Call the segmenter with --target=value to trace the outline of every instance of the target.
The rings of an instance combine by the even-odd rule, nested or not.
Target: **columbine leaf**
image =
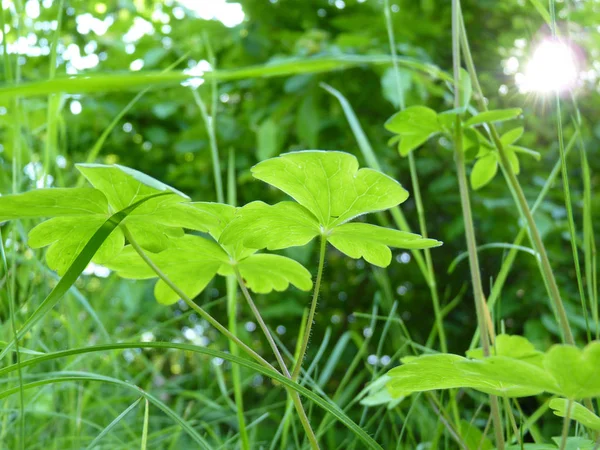
[[[392,378],[387,387],[394,396],[407,395],[416,392],[454,388],[472,388],[487,393],[500,396],[517,397],[536,395],[543,392],[545,388],[552,380],[545,376],[543,370],[533,365],[509,358],[499,357],[491,357],[484,360],[469,360],[457,355],[443,354],[421,356],[391,370],[388,375]],[[541,374],[541,378],[535,378]]]
[[[546,354],[544,360],[544,366],[549,373],[556,379],[559,389],[555,393],[570,399],[576,399],[600,396],[600,378],[598,375],[598,367],[600,367],[600,342],[596,341],[587,345],[583,350],[567,345],[554,345]]]
[[[544,353],[536,349],[532,343],[522,336],[501,334],[496,337],[494,344],[490,349],[491,356],[503,356],[522,360],[541,367],[543,363],[543,359]],[[466,353],[469,358],[480,359],[484,358],[482,348],[477,348]]]
[[[584,406],[576,402],[571,402],[571,407],[569,417],[574,420],[580,423],[586,427],[593,430],[600,431],[600,418],[595,414]],[[567,399],[557,398],[551,400],[549,404],[550,408],[553,410],[554,414],[560,417],[567,417],[567,409],[569,401]]]
[[[274,290],[279,291],[283,291],[287,289],[290,283],[304,291],[309,291],[312,287],[311,273],[299,263],[294,260],[280,255],[264,254],[254,254],[241,261],[238,266],[241,275],[250,289],[257,293],[268,293]]]
[[[254,177],[275,186],[289,195],[315,215],[322,226],[331,227],[343,223],[362,214],[388,209],[401,203],[408,198],[408,192],[395,180],[375,170],[364,168],[359,170],[357,158],[347,153],[332,151],[303,151],[301,152],[289,153],[262,162],[251,168]]]
[[[386,122],[385,127],[388,130],[399,135],[401,139],[399,147],[399,151],[402,156],[406,156],[411,151],[417,148],[423,144],[434,135],[442,131],[442,129],[438,121],[438,114],[433,110],[423,106],[413,106],[397,113]]]
[[[228,262],[228,255],[218,244],[197,236],[187,235],[179,239],[174,240],[172,246],[165,250],[156,254],[148,252],[149,257],[173,283],[189,297],[193,298],[203,291],[208,284],[217,273],[221,265]],[[142,259],[131,246],[127,246],[118,256],[107,264],[109,268],[116,271],[122,278],[139,279],[146,279],[158,277],[153,271]],[[163,281],[159,279],[154,290],[155,296],[159,303],[166,304],[174,304],[179,298],[178,294],[171,290]]]
[[[260,202],[252,202],[238,209],[232,222],[224,231],[220,238],[220,242],[224,245],[240,242],[248,248],[275,250],[296,246],[305,245],[320,233],[319,222],[305,207],[293,202],[281,202],[273,206]]]
[[[99,215],[91,215],[84,218],[80,217],[55,217],[38,225],[30,231],[28,243],[31,248],[39,248],[50,246],[46,254],[46,260],[49,268],[63,275],[94,234],[106,222],[106,217]],[[124,247],[124,236],[120,229],[116,228],[104,241],[92,259],[95,263],[102,264],[113,259]]]
[[[158,192],[169,191],[181,197],[181,201],[190,199],[186,195],[167,185],[145,174],[130,168],[118,165],[81,164],[77,164],[76,167],[94,187],[105,194],[109,202],[115,209],[119,210],[124,208],[147,196],[155,194]]]
[[[99,190],[88,188],[50,188],[48,189],[39,189],[20,194],[0,196],[0,221],[22,218],[31,218],[88,215],[98,214],[106,216],[108,205],[106,197]]]
[[[368,262],[380,267],[387,267],[391,261],[391,253],[389,247],[409,249],[419,249],[435,247],[441,245],[439,241],[431,239],[424,239],[419,235],[363,223],[347,223],[333,229],[328,239],[331,244],[343,253],[355,259],[363,258]]]
[[[513,109],[492,110],[480,113],[472,117],[464,123],[467,127],[481,124],[486,123],[490,123],[506,121],[514,119],[518,117],[523,111],[519,108],[511,108]]]
[[[594,442],[594,441],[580,437],[573,436],[566,439],[566,443],[565,450],[593,450],[597,447]],[[557,448],[561,445],[562,437],[553,437],[552,440],[556,443]]]
[[[496,154],[491,152],[477,160],[472,170],[470,178],[472,189],[478,190],[490,182],[496,174],[498,169],[498,162]]]
[[[340,152],[306,151],[286,154],[260,163],[252,169],[255,177],[267,182],[289,194],[299,203],[284,202],[271,206],[261,202],[255,202],[238,209],[234,218],[221,234],[220,242],[223,246],[242,241],[244,246],[257,249],[267,248],[273,250],[305,245],[315,237],[320,235],[350,257],[357,258],[363,257],[369,262],[384,267],[392,261],[389,247],[417,249],[442,245],[438,241],[422,239],[420,236],[365,224],[352,224],[346,223],[356,216],[396,206],[407,198],[408,194],[399,183],[379,172],[369,169],[359,169],[355,156]]]
[[[114,211],[123,209],[143,199],[151,197],[132,212],[124,221],[140,245],[151,252],[159,252],[168,247],[172,238],[184,235],[182,227],[202,231],[218,224],[218,219],[205,211],[186,204],[189,199],[174,189],[144,174],[122,166],[78,165],[79,169],[97,189],[85,188],[63,189],[40,189],[21,194],[0,197],[0,220],[23,218],[54,218],[37,226],[31,231],[29,244],[34,248],[51,246],[46,255],[48,265],[62,275],[95,232]],[[120,230],[116,230],[101,247],[92,260],[97,263],[106,263],[123,248],[124,240]],[[174,195],[155,195],[162,192]]]

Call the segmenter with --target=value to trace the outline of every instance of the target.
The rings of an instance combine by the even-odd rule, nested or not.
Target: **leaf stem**
[[[133,237],[125,224],[120,224],[125,236],[134,249],[144,261],[156,274],[168,286],[175,292],[176,292],[185,303],[200,316],[206,320],[221,333],[226,337],[236,343],[238,347],[264,367],[277,371],[274,367],[240,340],[237,336],[234,335],[214,318],[209,313],[199,306],[171,281],[168,277],[148,256]]]
[[[563,425],[561,437],[560,450],[565,450],[567,443],[571,417],[571,412],[573,401],[570,399],[568,399],[567,404],[566,413],[563,420]]]
[[[481,331],[481,340],[484,357],[490,354],[488,329],[485,322],[485,311],[487,307],[484,298],[479,265],[476,241],[465,167],[462,137],[462,127],[460,115],[456,115],[455,126],[455,135],[454,156],[457,173],[467,246],[469,254],[470,269],[478,324]],[[452,0],[452,42],[455,108],[460,108],[460,63],[461,59],[460,50],[460,0]],[[489,395],[490,406],[498,450],[504,450],[503,428],[500,416],[497,396]]]
[[[521,215],[527,223],[532,243],[540,258],[540,269],[555,311],[558,317],[558,322],[565,342],[571,345],[575,343],[561,296],[545,247],[521,186],[513,170],[494,124],[488,124],[492,140],[498,151],[507,182],[514,196]],[[458,11],[461,29],[460,36],[465,62],[475,90],[479,108],[483,112],[488,110],[478,78],[472,57],[462,14]]]
[[[306,328],[302,336],[302,343],[297,361],[296,362],[292,374],[292,378],[295,382],[298,379],[306,353],[316,310],[323,272],[326,252],[327,238],[322,235],[320,242],[319,261],[316,281],[312,298],[310,310],[306,324]]]
[[[243,294],[266,338],[275,356],[283,374],[289,378],[290,374],[281,353],[274,340],[271,333],[263,319],[246,286],[240,273],[238,268],[234,265],[234,272],[241,290]]]
[[[284,376],[289,379],[295,381],[290,374],[288,369],[270,331],[265,323],[244,282],[238,268],[234,266],[234,270],[239,286],[263,332],[272,349]],[[313,449],[319,449],[319,445],[316,436],[313,431],[305,411],[298,393],[289,389],[287,390],[293,402],[303,427]]]

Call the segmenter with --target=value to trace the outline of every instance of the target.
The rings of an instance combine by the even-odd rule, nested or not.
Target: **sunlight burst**
[[[542,93],[561,92],[569,90],[575,86],[578,76],[576,57],[571,47],[565,42],[558,40],[545,40],[536,48],[523,76],[518,82],[519,88],[522,92],[537,92]]]

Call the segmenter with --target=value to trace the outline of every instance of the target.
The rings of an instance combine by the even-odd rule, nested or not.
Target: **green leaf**
[[[522,136],[524,132],[524,128],[522,127],[517,127],[505,133],[501,136],[501,141],[503,145],[505,147],[513,144],[522,137]]]
[[[260,202],[252,202],[238,209],[233,220],[220,237],[220,243],[224,245],[231,245],[237,242],[242,242],[247,248],[275,250],[296,246],[305,245],[320,233],[319,222],[305,207],[293,202],[281,202],[273,206]]]
[[[351,224],[346,222],[360,215],[396,206],[407,198],[408,194],[396,181],[377,171],[370,169],[358,169],[358,162],[354,156],[342,152],[304,151],[295,153],[290,153],[260,163],[252,169],[255,177],[267,182],[289,194],[299,203],[283,202],[272,206],[261,202],[254,202],[238,209],[234,218],[223,232],[219,241],[223,246],[241,242],[247,248],[276,250],[306,244],[320,234],[341,251],[352,258],[362,258],[376,265],[384,267],[391,263],[391,252],[389,247],[416,249],[442,245],[437,240],[423,239],[417,235],[361,223]]]
[[[599,417],[587,408],[579,403],[571,401],[571,407],[569,417],[591,430],[600,431],[600,417]],[[560,417],[566,417],[569,400],[560,398],[550,400],[549,407],[553,410],[554,414]]]
[[[265,294],[271,292],[272,290],[283,291],[287,289],[290,283],[304,291],[309,291],[312,287],[312,281],[310,272],[299,263],[294,260],[280,255],[264,254],[253,254],[240,262],[238,266],[241,275],[250,289],[255,292]]]
[[[406,156],[410,152],[423,144],[434,135],[442,131],[442,129],[438,121],[438,114],[433,110],[423,106],[412,106],[401,111],[392,116],[385,124],[385,128],[390,131],[399,135],[401,138],[399,146],[399,151],[402,156]]]
[[[511,108],[513,109],[492,110],[480,113],[472,117],[464,123],[468,127],[485,123],[490,123],[506,121],[514,119],[518,117],[523,111],[519,108]]]
[[[394,398],[387,389],[386,384],[390,381],[390,377],[387,375],[383,375],[372,382],[357,396],[361,399],[359,404],[366,406],[374,406],[387,405],[388,411],[393,409],[404,400],[404,397]]]
[[[391,262],[392,255],[389,247],[408,249],[421,249],[439,246],[443,243],[433,239],[424,239],[419,235],[363,223],[347,223],[333,229],[328,237],[328,241],[341,252],[355,259],[364,258],[367,262],[380,267],[387,267]]]
[[[301,151],[303,152],[288,153],[255,165],[251,170],[254,177],[275,186],[289,195],[315,215],[321,225],[331,228],[363,214],[388,209],[401,203],[408,198],[408,193],[397,181],[377,171],[366,168],[358,169],[358,160],[351,154],[334,151]]]
[[[594,441],[580,437],[573,436],[566,439],[566,443],[565,450],[593,450],[597,447],[594,442]],[[562,437],[553,437],[552,440],[556,443],[557,447],[561,445]]]
[[[32,315],[28,317],[16,334],[16,339],[22,339],[25,334],[46,314],[55,306],[62,297],[71,287],[82,273],[98,250],[106,240],[128,216],[131,213],[145,202],[150,201],[153,197],[147,197],[132,205],[123,210],[117,212],[109,217],[97,230],[91,238],[86,244],[66,271],[64,275],[50,293],[39,306]],[[12,349],[15,344],[14,338],[0,353],[0,361]],[[162,196],[166,194],[160,193],[155,196]]]
[[[218,244],[197,236],[187,235],[179,239],[174,240],[170,247],[159,253],[147,253],[148,257],[154,262],[169,279],[189,297],[193,298],[203,291],[208,284],[217,273],[222,265],[228,263],[228,255]],[[153,271],[131,246],[127,246],[117,257],[108,263],[107,267],[116,271],[122,278],[139,279],[146,279],[158,277]],[[166,285],[163,280],[158,280],[154,292],[158,302],[164,304],[174,304],[180,297]]]
[[[84,217],[55,217],[40,224],[30,231],[28,243],[31,248],[39,248],[50,246],[46,254],[46,260],[49,268],[63,275],[95,233],[106,222],[106,217],[98,215]],[[124,247],[124,236],[120,229],[115,229],[102,244],[92,259],[94,263],[102,264],[113,259]]]
[[[544,366],[549,373],[556,379],[559,389],[555,393],[570,399],[576,399],[600,396],[600,378],[598,375],[598,367],[600,367],[600,342],[596,341],[589,344],[582,350],[576,347],[567,345],[555,345],[547,352],[544,361]]]
[[[0,196],[0,221],[22,218],[34,218],[68,216],[92,215],[96,214],[106,216],[108,209],[108,204],[105,195],[96,189],[86,188],[51,188],[47,189],[39,189],[20,194]]]
[[[267,119],[258,127],[257,136],[257,157],[259,161],[267,159],[279,154],[282,146],[282,142],[280,126],[272,119]]]
[[[112,211],[122,210],[145,199],[125,220],[133,235],[142,247],[152,252],[159,252],[168,247],[172,238],[183,236],[183,228],[205,231],[219,225],[219,219],[205,210],[187,205],[188,197],[172,188],[140,172],[121,166],[108,166],[82,163],[78,168],[96,189],[84,188],[62,189],[42,189],[19,194],[0,197],[1,219],[53,217],[31,230],[29,243],[34,249],[50,245],[46,257],[49,267],[63,275],[85,244],[111,215]],[[117,230],[103,244],[92,260],[99,263],[106,263],[123,248],[124,240],[121,230]],[[160,193],[174,194],[156,196]]]
[[[513,172],[517,175],[520,173],[520,164],[517,156],[512,146],[510,146],[505,148],[506,155],[509,162],[511,166]]]
[[[470,177],[471,185],[474,190],[477,190],[489,183],[493,179],[497,172],[498,168],[498,162],[496,154],[491,152],[477,160],[472,170]]]
[[[544,370],[531,364],[510,358],[502,357],[490,357],[483,360],[469,360],[458,355],[444,354],[422,356],[408,361],[403,365],[393,369],[387,374],[392,378],[387,387],[394,396],[405,396],[415,392],[454,388],[472,388],[487,393],[500,396],[517,397],[536,395],[553,386],[553,380],[545,374]]]
[[[543,363],[543,352],[537,350],[532,343],[522,336],[501,334],[496,337],[494,344],[490,349],[490,354],[494,356],[503,356],[522,360],[541,367]],[[480,359],[484,358],[482,348],[470,350],[466,353],[469,358]]]
[[[99,74],[56,77],[42,81],[23,83],[8,84],[0,89],[0,98],[23,97],[46,95],[63,92],[74,94],[93,93],[111,91],[122,91],[127,89],[138,90],[143,88],[170,85],[176,85],[191,78],[197,78],[181,72],[159,72],[146,71],[112,74]],[[265,64],[229,70],[217,70],[204,73],[203,78],[208,81],[213,80],[227,81],[254,78],[288,76],[297,74],[318,73],[343,70],[367,64],[376,65],[392,65],[392,58],[388,55],[348,55],[322,56],[307,58],[287,58],[276,61],[270,61]],[[451,80],[451,77],[436,66],[410,58],[398,57],[397,61],[402,67],[421,72],[445,80]]]
[[[460,94],[460,103],[462,112],[466,112],[470,102],[472,95],[472,86],[471,79],[469,73],[465,69],[461,68],[459,76]]]
[[[541,159],[541,154],[538,152],[534,150],[524,147],[511,145],[513,146],[510,146],[515,152],[520,153],[526,154],[530,156],[531,156],[538,161],[542,160]]]
[[[126,167],[118,165],[76,164],[77,168],[94,187],[102,192],[107,198],[110,205],[114,208],[120,210],[134,203],[147,196],[153,195],[158,192],[170,191],[180,197],[179,201],[189,200],[189,197],[173,188],[151,177],[136,170]]]

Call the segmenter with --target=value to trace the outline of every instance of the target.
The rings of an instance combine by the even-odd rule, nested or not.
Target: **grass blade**
[[[252,361],[223,352],[204,347],[187,344],[167,342],[135,342],[131,343],[118,343],[85,347],[50,353],[23,361],[20,366],[25,367],[70,356],[113,350],[119,350],[137,348],[149,348],[176,349],[223,359],[262,374],[299,393],[333,416],[343,424],[351,431],[365,444],[365,448],[378,450],[382,450],[381,446],[364,430],[359,426],[335,404],[323,398],[305,387],[273,370],[264,367]],[[143,390],[141,394],[165,412],[158,400]],[[0,369],[0,376],[10,373],[18,369],[15,364]],[[17,392],[18,388],[14,388],[0,393],[0,399],[4,398]],[[105,377],[101,379],[132,388],[129,384],[112,378]],[[46,384],[48,380],[28,384],[23,387],[27,389]],[[134,387],[138,392],[140,388]]]
[[[0,352],[0,360],[2,360],[15,344],[16,340],[20,339],[48,312],[52,309],[76,281],[80,275],[85,269],[95,254],[103,243],[108,237],[131,212],[148,200],[159,196],[170,195],[169,193],[159,193],[145,198],[114,214],[98,229],[73,262],[65,274],[50,293],[44,300],[31,316],[27,319],[18,332],[16,337]]]

